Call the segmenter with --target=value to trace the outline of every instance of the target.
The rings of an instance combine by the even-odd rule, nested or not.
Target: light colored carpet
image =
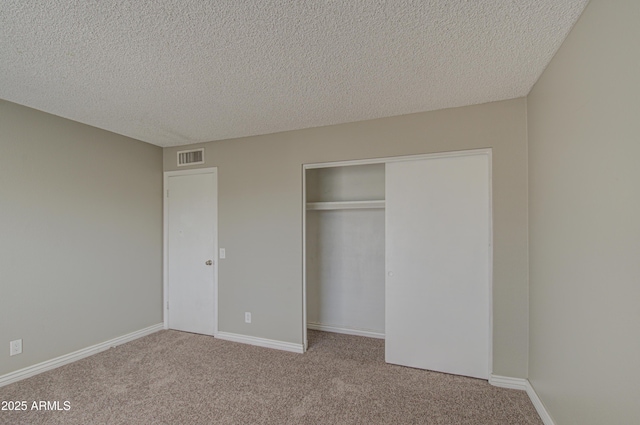
[[[33,401],[49,401],[70,402],[70,411],[54,411],[0,412],[0,423],[7,424],[387,424],[537,424],[542,423],[525,392],[492,387],[486,381],[384,364],[384,341],[367,338],[313,331],[309,332],[309,351],[305,354],[296,354],[219,340],[210,337],[174,331],[162,331],[85,359],[10,385],[0,388],[0,400],[26,400],[31,408]]]

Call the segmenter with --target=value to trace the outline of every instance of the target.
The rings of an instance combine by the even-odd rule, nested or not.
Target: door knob
[[[212,260],[208,260],[204,263],[209,266],[212,265],[213,261],[212,263]]]

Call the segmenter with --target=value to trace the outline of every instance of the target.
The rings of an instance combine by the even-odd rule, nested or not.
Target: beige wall
[[[640,3],[636,0],[593,0],[528,97],[530,221],[530,381],[557,424],[631,424],[640,421],[640,85]]]
[[[528,328],[527,241],[526,100],[522,99],[361,122],[194,145],[189,147],[205,146],[206,166],[217,166],[219,171],[219,244],[227,250],[227,258],[219,263],[219,330],[302,344],[302,164],[308,163],[416,154],[477,148],[493,147],[494,256],[494,373],[514,377],[527,377]],[[186,149],[181,147],[164,149],[164,171],[176,170],[176,151]],[[252,311],[252,324],[244,324],[244,311]]]
[[[161,322],[162,283],[161,278],[162,242],[162,150],[158,147],[4,101],[0,101],[0,376],[146,327]],[[23,338],[23,354],[9,357],[8,341]]]

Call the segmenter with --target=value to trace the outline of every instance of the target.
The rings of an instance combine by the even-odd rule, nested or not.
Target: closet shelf
[[[385,209],[385,200],[371,200],[369,201],[347,201],[325,202],[311,202],[306,204],[306,210],[334,210],[357,209]]]

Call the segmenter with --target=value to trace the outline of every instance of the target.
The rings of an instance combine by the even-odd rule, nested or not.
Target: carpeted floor
[[[162,331],[79,361],[16,383],[0,388],[0,401],[27,401],[28,410],[20,412],[0,411],[0,424],[378,424],[518,424],[543,424],[525,392],[492,387],[486,381],[384,364],[384,341],[375,339],[313,331],[309,331],[309,351],[302,355],[219,340],[210,337],[174,331]],[[58,402],[61,410],[68,401],[70,409],[57,411],[31,410],[34,401]]]

